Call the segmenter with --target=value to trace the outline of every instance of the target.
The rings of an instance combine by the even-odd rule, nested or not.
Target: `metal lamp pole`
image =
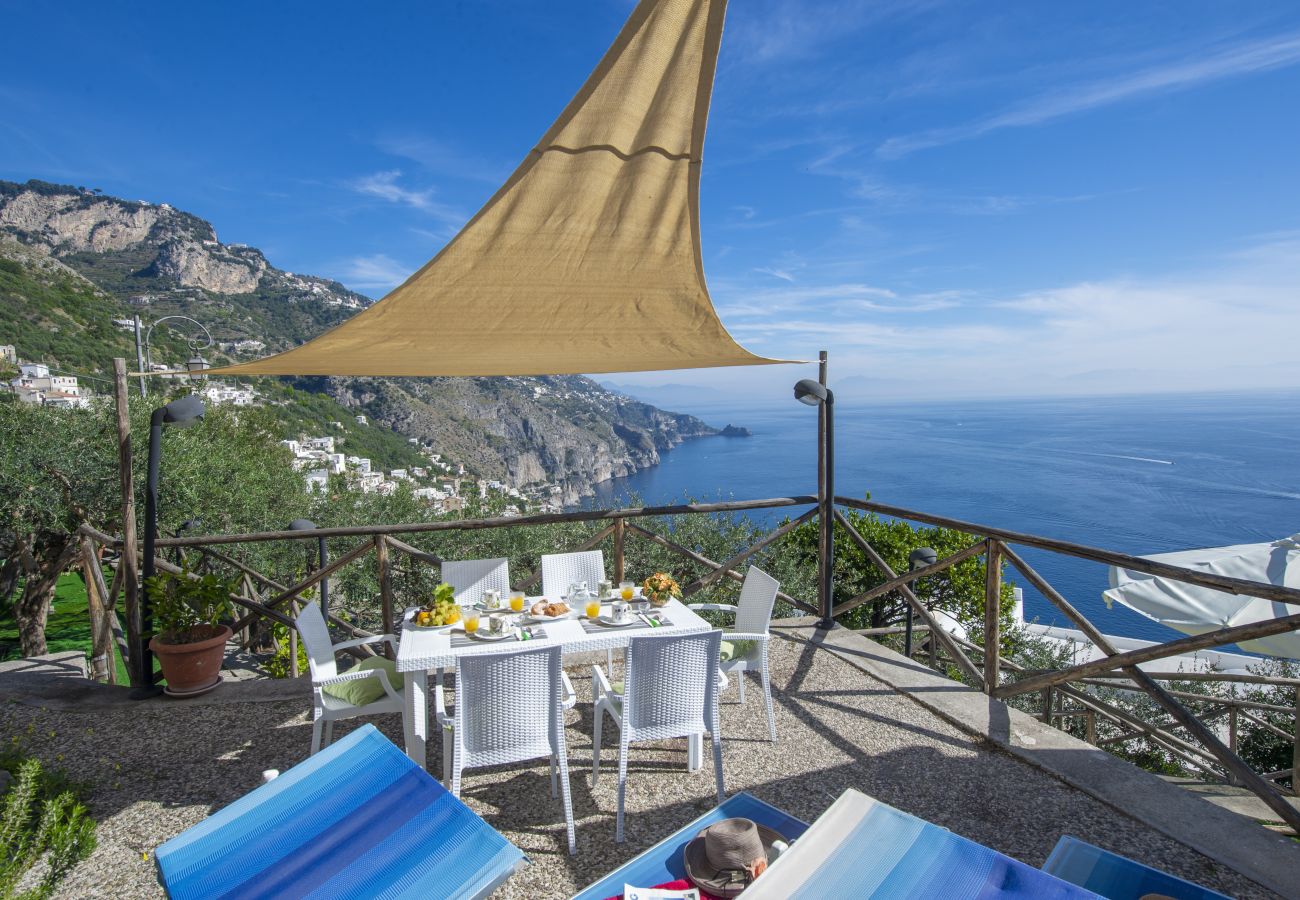
[[[328,623],[329,586],[327,577],[319,582],[321,614]],[[302,530],[315,530],[318,526],[309,520],[303,519],[295,519],[288,526],[289,530],[297,531]],[[318,537],[318,567],[323,569],[327,564],[327,552],[326,541],[325,537]]]
[[[923,547],[912,550],[909,556],[909,571],[913,571],[935,563],[938,559],[936,551],[928,547]],[[913,623],[914,615],[910,602],[905,604],[906,615],[905,624],[905,655],[910,659],[912,655],[913,637]],[[915,594],[915,581],[909,586]],[[932,634],[929,640],[933,641],[935,639]]]
[[[820,620],[817,627],[828,629],[834,627],[833,610],[833,573],[834,555],[833,532],[834,488],[834,394],[829,388],[814,379],[803,379],[794,386],[794,398],[807,405],[823,407],[826,416],[825,473],[820,515],[824,549],[820,579]]]
[[[154,410],[151,416],[145,511],[144,554],[140,600],[141,636],[137,650],[139,685],[130,695],[137,700],[162,692],[155,682],[152,651],[148,648],[153,628],[149,580],[156,572],[155,562],[162,435],[164,425],[182,428],[191,426],[202,420],[205,410],[202,402],[196,395],[187,395]]]

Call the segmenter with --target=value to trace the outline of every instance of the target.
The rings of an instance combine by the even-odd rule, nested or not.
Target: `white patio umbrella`
[[[1110,567],[1111,588],[1102,594],[1109,607],[1115,600],[1152,619],[1189,635],[1196,635],[1224,627],[1247,624],[1300,613],[1300,607],[1252,597],[1231,594],[1116,567]],[[1192,550],[1146,556],[1151,560],[1236,578],[1300,589],[1300,533],[1275,542]],[[1244,650],[1273,656],[1300,659],[1300,634],[1291,632],[1238,643]]]

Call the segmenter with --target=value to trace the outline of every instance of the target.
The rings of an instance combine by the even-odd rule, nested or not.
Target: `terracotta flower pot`
[[[200,691],[219,682],[226,641],[233,635],[231,629],[225,625],[216,627],[206,626],[213,636],[191,643],[174,644],[162,641],[160,635],[152,638],[149,645],[151,651],[157,656],[165,679],[171,691],[180,694]]]

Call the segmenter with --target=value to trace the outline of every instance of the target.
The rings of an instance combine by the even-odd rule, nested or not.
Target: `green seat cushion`
[[[722,662],[726,662],[747,657],[752,653],[758,642],[750,640],[733,641],[729,640],[722,640],[720,646],[720,658]]]
[[[342,683],[324,686],[321,692],[356,706],[363,706],[388,696],[379,677],[368,677]],[[396,692],[404,689],[404,673],[397,672],[394,661],[383,657],[372,657],[361,662],[348,672],[381,669],[386,672],[390,683]]]

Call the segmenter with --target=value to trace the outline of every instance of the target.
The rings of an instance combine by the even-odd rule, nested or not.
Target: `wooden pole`
[[[131,651],[127,661],[131,684],[138,687],[152,684],[152,674],[142,671],[143,662],[137,650],[142,644],[142,625],[139,601],[139,565],[134,494],[132,449],[125,358],[114,358],[114,375],[122,528],[122,541],[120,569],[124,594],[124,612],[126,620],[127,644]]]
[[[613,581],[616,588],[625,578],[625,555],[624,550],[626,523],[624,519],[615,520],[613,535],[613,553],[614,557],[613,568]]]
[[[298,633],[296,628],[288,628],[289,634],[290,677],[294,679],[299,678],[298,647]],[[296,597],[290,605],[295,621],[300,611]]]
[[[1052,722],[1052,710],[1054,695],[1053,688],[1049,686],[1042,691],[1042,711],[1040,717],[1043,722],[1050,725]]]
[[[383,634],[393,634],[393,602],[390,573],[389,558],[389,548],[384,535],[376,535],[374,541],[378,578],[380,589]],[[390,644],[385,643],[385,656],[392,657],[392,649]]]
[[[99,681],[109,681],[109,674],[113,669],[111,633],[106,616],[102,572],[97,572],[99,561],[92,539],[83,534],[80,540],[82,555],[83,576],[86,586],[92,642],[91,657],[91,677]]]
[[[1296,686],[1295,691],[1295,711],[1293,719],[1293,739],[1291,789],[1293,794],[1300,796],[1300,686]]]
[[[833,614],[837,616],[881,596],[903,587],[920,578],[941,572],[971,557],[984,553],[986,549],[986,542],[980,541],[932,564],[897,575],[882,583],[834,607]],[[837,512],[842,525],[847,522],[847,518]]]
[[[1086,727],[1086,739],[1088,743],[1095,746],[1098,738],[1097,733],[1097,716],[1094,710],[1090,709],[1086,711],[1085,723]]]
[[[984,623],[984,672],[985,692],[990,693],[996,689],[1000,681],[999,661],[1000,657],[1000,628],[1001,570],[1002,565],[999,542],[990,538],[986,543],[986,571]]]

